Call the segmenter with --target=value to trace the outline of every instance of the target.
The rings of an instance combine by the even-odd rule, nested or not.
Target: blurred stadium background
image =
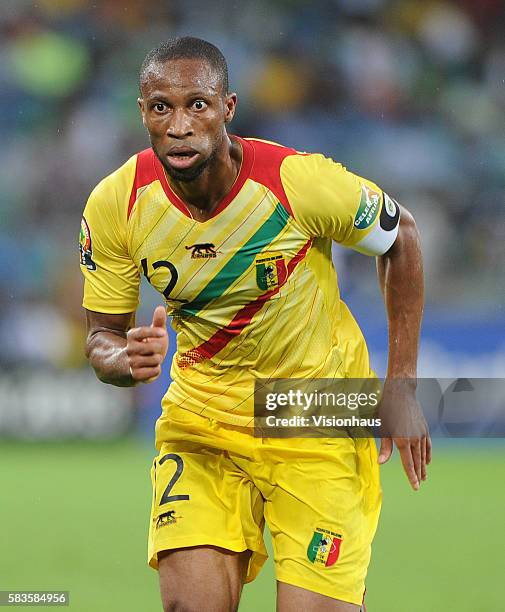
[[[224,1],[214,7],[204,0],[138,2],[133,0],[3,0],[0,10],[0,180],[3,192],[0,221],[0,589],[70,589],[72,611],[143,611],[159,609],[156,574],[145,567],[145,544],[150,495],[148,472],[152,454],[153,424],[167,379],[133,391],[116,390],[96,382],[83,357],[84,332],[77,240],[81,212],[89,192],[100,179],[148,144],[137,110],[137,72],[146,51],[173,35],[198,35],[220,46],[229,61],[232,88],[240,95],[233,133],[270,139],[308,151],[321,151],[378,183],[415,213],[421,232],[426,261],[427,303],[421,349],[420,376],[505,376],[504,258],[505,254],[505,4],[499,0],[321,0],[311,3],[295,0]],[[385,503],[368,584],[369,609],[390,612],[502,610],[503,490],[504,446],[499,442],[438,443],[429,482],[419,494],[411,495],[397,462],[384,469]],[[343,296],[356,314],[370,345],[375,368],[382,373],[385,366],[386,324],[372,260],[337,248],[335,256]],[[273,569],[269,564],[255,584],[246,587],[241,611],[274,610]],[[146,287],[138,320],[147,323],[158,298]]]

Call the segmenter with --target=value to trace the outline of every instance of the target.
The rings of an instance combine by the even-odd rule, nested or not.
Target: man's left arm
[[[382,413],[388,424],[386,436],[382,438],[378,462],[382,464],[389,460],[393,449],[393,441],[398,447],[404,469],[414,490],[419,489],[421,481],[426,479],[426,466],[431,460],[431,442],[426,423],[416,399],[417,360],[420,330],[424,301],[424,286],[422,256],[418,231],[413,217],[405,208],[401,208],[400,222],[397,238],[389,250],[383,255],[377,257],[378,276],[386,307],[388,322],[389,348],[387,377],[385,382],[382,405]]]
[[[400,206],[374,183],[347,170],[340,164],[319,154],[287,156],[283,162],[280,171],[281,180],[298,225],[311,237],[330,237],[336,242],[369,256],[378,257],[379,276],[387,310],[389,327],[389,367],[380,407],[386,432],[381,445],[380,462],[385,463],[391,455],[393,442],[398,446],[405,470],[414,489],[418,489],[420,483],[426,476],[426,466],[431,457],[431,445],[425,420],[415,397],[415,382],[419,332],[423,306],[423,286],[422,259],[418,233],[412,216],[404,208],[400,217]]]

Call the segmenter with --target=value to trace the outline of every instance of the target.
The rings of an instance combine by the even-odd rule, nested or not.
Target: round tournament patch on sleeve
[[[85,218],[82,217],[80,229],[79,242],[80,264],[85,266],[89,270],[96,270],[96,265],[92,258],[92,246],[91,233],[88,225]]]

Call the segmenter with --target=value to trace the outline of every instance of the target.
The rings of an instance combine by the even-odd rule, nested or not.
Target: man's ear
[[[230,123],[234,116],[237,103],[237,93],[230,93],[225,96],[225,102],[224,100],[225,108],[225,123]]]
[[[144,127],[146,127],[145,112],[145,110],[143,98],[139,97],[137,100],[138,105],[140,110]]]

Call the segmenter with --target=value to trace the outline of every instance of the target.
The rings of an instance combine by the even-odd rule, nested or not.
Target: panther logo
[[[181,517],[176,517],[175,512],[175,510],[171,510],[167,512],[160,515],[157,519],[156,523],[156,527],[157,529],[166,525],[172,524],[178,521],[176,520]]]
[[[212,243],[201,243],[184,247],[187,250],[192,250],[191,258],[215,258],[218,252],[215,249],[215,245]]]

